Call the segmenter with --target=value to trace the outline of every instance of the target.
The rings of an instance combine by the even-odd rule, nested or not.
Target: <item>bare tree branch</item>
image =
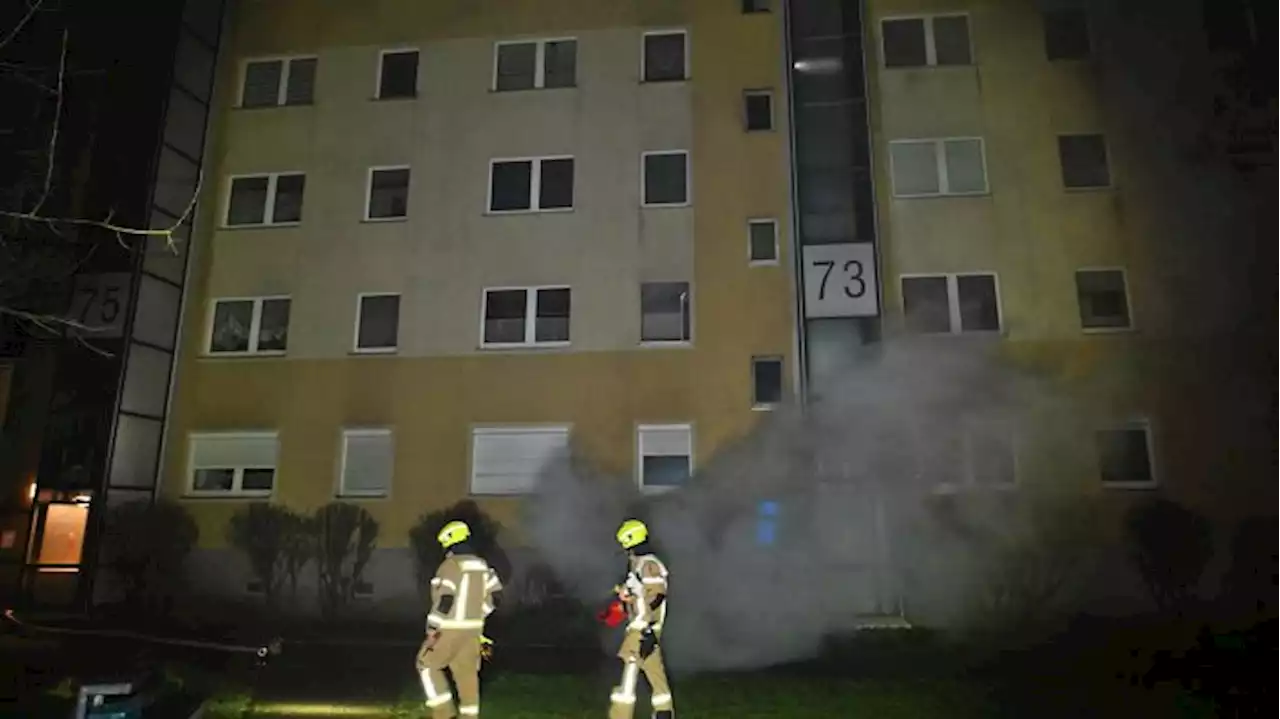
[[[100,332],[110,329],[110,327],[88,325],[73,319],[53,315],[32,313],[7,307],[0,306],[0,314],[5,314],[29,321],[49,331],[60,334],[56,329],[55,324],[88,332]]]
[[[50,192],[55,161],[57,141],[59,137],[60,124],[64,94],[65,69],[69,32],[64,28],[63,32],[59,65],[56,98],[56,106],[47,154],[46,169],[42,193],[31,213],[38,214]]]
[[[40,8],[44,0],[35,0],[37,1],[29,5],[27,13],[3,39],[0,39],[0,48],[2,48],[14,39]]]

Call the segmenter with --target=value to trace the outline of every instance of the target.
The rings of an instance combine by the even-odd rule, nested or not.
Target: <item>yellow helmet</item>
[[[470,537],[470,530],[467,524],[461,521],[451,521],[444,526],[438,534],[437,538],[441,546],[446,549],[466,540]]]
[[[618,542],[625,549],[631,549],[646,541],[648,537],[648,529],[644,523],[635,519],[629,519],[624,522],[617,531],[616,536]]]

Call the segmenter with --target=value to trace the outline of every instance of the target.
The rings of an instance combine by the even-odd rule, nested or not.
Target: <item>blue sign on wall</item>
[[[757,544],[761,546],[773,546],[776,540],[777,520],[779,512],[779,504],[774,501],[761,501],[758,506],[758,512],[756,536]]]

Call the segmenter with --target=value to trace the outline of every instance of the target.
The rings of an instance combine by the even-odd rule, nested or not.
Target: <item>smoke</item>
[[[886,344],[802,412],[789,406],[770,414],[750,435],[721,450],[681,490],[659,495],[642,495],[632,479],[599,476],[583,462],[557,462],[545,470],[536,493],[527,500],[522,523],[534,548],[573,594],[591,606],[605,599],[626,565],[612,535],[623,518],[638,515],[648,523],[655,544],[672,572],[664,650],[676,671],[753,668],[804,658],[817,652],[824,637],[857,629],[873,619],[900,616],[905,566],[928,567],[929,578],[911,593],[920,610],[956,611],[967,604],[978,570],[962,547],[965,533],[1022,532],[1003,518],[1001,502],[965,502],[962,512],[923,512],[940,485],[967,486],[1003,475],[1017,456],[1019,476],[1028,473],[1056,434],[1040,427],[1061,428],[1072,410],[1047,384],[992,354],[989,344],[946,343],[901,340]],[[977,495],[1012,495],[992,489]]]

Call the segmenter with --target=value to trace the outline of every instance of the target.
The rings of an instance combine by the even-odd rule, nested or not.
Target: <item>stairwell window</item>
[[[283,355],[287,349],[291,301],[289,297],[263,297],[216,299],[211,303],[209,325],[210,329],[205,352],[210,355],[226,356],[249,355]]]
[[[292,225],[300,223],[302,219],[305,175],[301,173],[273,173],[269,174],[232,176],[228,184],[225,223],[229,227]]]
[[[881,23],[883,59],[886,68],[915,68],[971,65],[973,57],[968,16],[963,14],[884,18]]]
[[[947,196],[983,195],[989,191],[986,174],[984,142],[982,138],[947,138],[933,139],[893,140],[889,144],[894,196],[900,198],[915,198]]]
[[[295,105],[308,105],[313,103],[317,59],[313,57],[295,57],[291,58],[255,59],[245,61],[240,91],[239,108],[256,108]]]
[[[485,289],[481,347],[564,346],[570,343],[571,290],[567,287],[532,287],[528,288],[495,288]]]
[[[953,334],[999,332],[1002,326],[996,276],[988,273],[966,274],[906,275],[901,278],[904,320],[908,331],[920,334]]]

